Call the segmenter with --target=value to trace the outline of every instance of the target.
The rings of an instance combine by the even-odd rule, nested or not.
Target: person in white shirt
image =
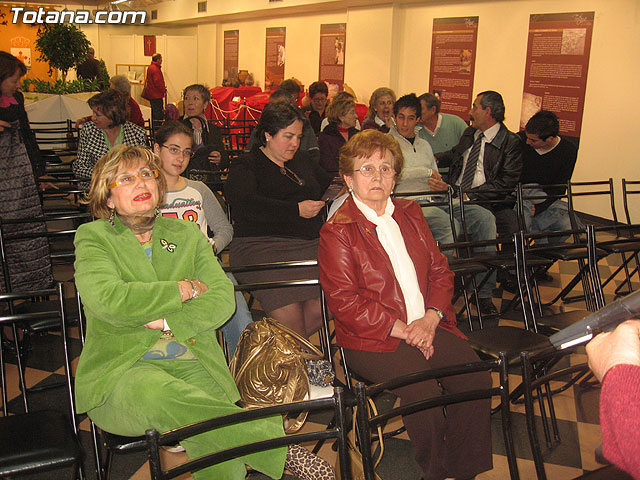
[[[159,207],[160,214],[197,223],[203,233],[209,240],[215,253],[220,253],[233,238],[233,227],[229,222],[223,209],[211,190],[202,182],[191,180],[181,176],[186,169],[193,154],[193,132],[181,122],[168,122],[155,133],[154,153],[160,158],[161,169],[167,184],[167,191],[164,204]],[[234,352],[241,333],[248,324],[253,321],[245,299],[241,292],[236,292],[236,311],[230,320],[221,328],[231,356]],[[234,284],[238,284],[232,274],[227,274]],[[212,235],[208,234],[211,229]]]

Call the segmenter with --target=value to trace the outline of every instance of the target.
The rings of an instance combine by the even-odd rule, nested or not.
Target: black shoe
[[[554,281],[554,279],[547,271],[541,270],[535,273],[535,277],[538,282],[546,283],[550,283]]]
[[[500,285],[503,290],[508,292],[514,294],[518,293],[519,291],[517,280],[514,275],[507,275],[500,281]]]
[[[483,316],[498,316],[498,311],[493,303],[492,298],[479,298],[479,302],[478,307],[480,311]]]

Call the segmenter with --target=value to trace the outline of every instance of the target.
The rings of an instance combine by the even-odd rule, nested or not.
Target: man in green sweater
[[[418,136],[424,139],[430,144],[434,154],[447,151],[457,145],[463,132],[469,126],[461,118],[455,115],[440,113],[440,100],[434,95],[430,93],[426,93],[418,97],[421,103],[422,111],[419,125],[423,126],[418,132]]]

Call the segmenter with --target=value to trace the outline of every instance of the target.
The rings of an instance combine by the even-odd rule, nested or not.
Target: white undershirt
[[[474,135],[474,142],[482,132],[484,135],[481,144],[477,165],[471,188],[474,188],[486,184],[486,179],[484,171],[484,158],[485,144],[492,142],[495,137],[498,133],[500,129],[501,123],[498,122],[494,125],[483,132],[477,129]],[[463,153],[463,168],[457,181],[455,185],[459,185],[463,177],[469,155],[473,145]]]
[[[384,214],[380,216],[372,209],[359,200],[356,195],[352,194],[354,203],[367,219],[376,225],[376,233],[381,244],[391,262],[395,277],[399,284],[403,295],[407,316],[407,324],[425,316],[424,299],[420,290],[415,267],[408,253],[404,239],[398,225],[392,216],[395,206],[389,197]]]

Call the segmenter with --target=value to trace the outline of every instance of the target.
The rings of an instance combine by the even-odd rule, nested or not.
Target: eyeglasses
[[[374,176],[375,172],[379,172],[381,176],[386,178],[394,176],[396,173],[393,167],[389,165],[384,164],[378,168],[371,165],[364,165],[358,169],[354,170],[353,174],[354,172],[360,172],[363,177],[369,178]]]
[[[161,145],[162,148],[166,148],[172,155],[176,156],[180,154],[181,155],[185,158],[192,158],[194,154],[194,152],[193,151],[188,149],[182,150],[176,147],[172,146]]]
[[[145,169],[134,175],[124,175],[119,177],[112,183],[107,187],[110,189],[126,186],[134,184],[137,177],[140,177],[143,181],[146,180],[157,179],[159,176],[159,171],[156,169]]]

